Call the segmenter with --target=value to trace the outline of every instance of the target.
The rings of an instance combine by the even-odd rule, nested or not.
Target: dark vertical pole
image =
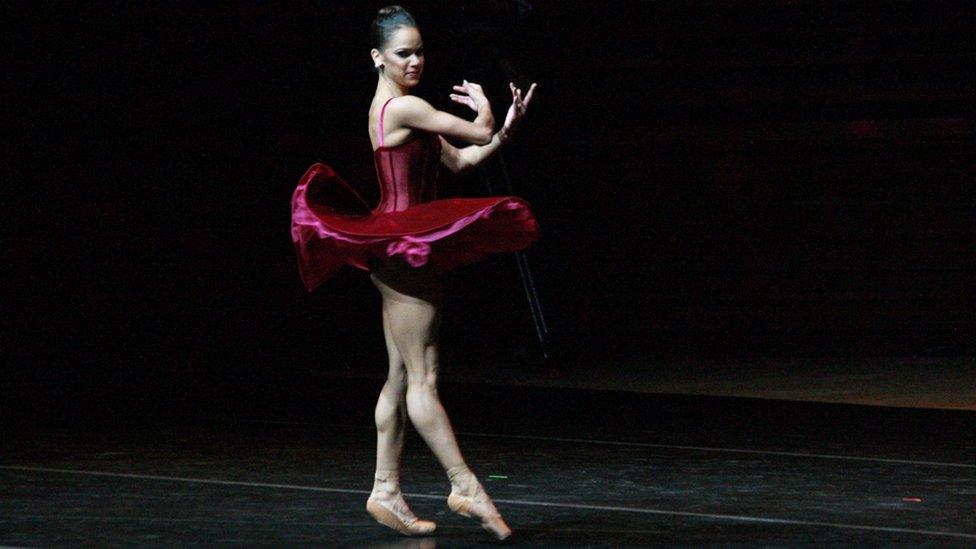
[[[545,319],[526,255],[523,251],[514,251],[525,293],[532,315],[542,355],[544,360],[549,360],[548,344],[549,332]],[[497,151],[498,158],[507,194],[512,195],[513,193],[509,176],[501,151]],[[487,169],[482,169],[489,195],[495,195]]]

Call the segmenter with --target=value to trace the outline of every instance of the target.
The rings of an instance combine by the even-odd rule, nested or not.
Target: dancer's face
[[[382,64],[382,71],[385,76],[404,88],[412,88],[418,84],[424,67],[425,60],[422,40],[418,29],[413,27],[400,27],[390,38],[381,51],[374,49],[372,53],[374,61]]]

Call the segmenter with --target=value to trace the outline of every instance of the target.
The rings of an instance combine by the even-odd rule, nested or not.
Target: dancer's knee
[[[395,363],[391,363],[389,369],[386,382],[384,389],[395,395],[401,396],[406,392],[408,376],[406,366],[401,360]]]
[[[428,390],[436,391],[438,376],[438,365],[436,360],[432,360],[430,353],[417,353],[412,359],[407,361],[406,371],[408,388]]]

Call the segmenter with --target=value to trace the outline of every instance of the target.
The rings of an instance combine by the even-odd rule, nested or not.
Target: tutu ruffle
[[[292,217],[291,234],[303,283],[311,292],[347,264],[363,270],[370,270],[371,259],[399,256],[415,268],[431,263],[437,272],[483,259],[488,254],[523,249],[539,238],[539,228],[528,203],[519,197],[453,198],[418,203],[399,211],[371,210],[365,201],[329,166],[319,163],[310,167],[298,183],[291,200]]]

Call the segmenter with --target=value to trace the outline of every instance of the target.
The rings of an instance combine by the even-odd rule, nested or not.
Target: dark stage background
[[[712,1],[570,4],[559,1],[407,2],[421,25],[429,58],[419,94],[441,108],[468,115],[447,100],[451,84],[464,78],[484,84],[501,123],[508,79],[540,85],[528,118],[504,156],[516,193],[533,204],[544,238],[527,253],[551,331],[554,362],[566,367],[594,362],[704,357],[965,355],[974,353],[975,207],[971,192],[976,154],[975,6],[969,2],[900,2],[868,8],[844,2]],[[271,370],[303,371],[385,365],[378,295],[363,272],[349,269],[311,295],[300,284],[289,234],[289,199],[305,167],[318,160],[332,165],[372,200],[378,199],[365,120],[374,85],[367,30],[378,2],[5,2],[4,151],[5,352],[17,377],[36,378],[128,374],[149,376],[209,372],[244,377]],[[539,354],[534,329],[513,256],[505,255],[450,273],[442,337],[444,362],[529,363]],[[443,174],[442,195],[486,195],[483,172],[459,178]],[[498,164],[488,168],[500,195]]]

